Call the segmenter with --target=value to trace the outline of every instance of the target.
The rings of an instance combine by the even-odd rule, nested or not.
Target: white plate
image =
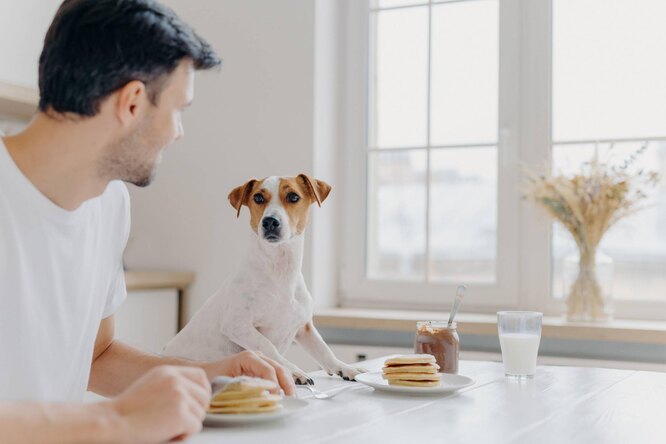
[[[288,397],[282,399],[282,409],[272,412],[267,413],[245,414],[221,414],[207,413],[204,421],[204,425],[209,426],[226,425],[247,424],[267,422],[277,420],[288,416],[307,406],[308,402],[304,400]]]
[[[355,377],[356,381],[377,389],[392,392],[410,394],[442,394],[451,393],[472,385],[476,382],[471,378],[462,375],[441,373],[441,382],[440,386],[428,387],[416,387],[389,385],[387,380],[382,378],[382,372],[361,373]]]

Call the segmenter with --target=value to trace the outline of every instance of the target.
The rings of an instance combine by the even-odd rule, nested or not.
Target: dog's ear
[[[312,198],[313,202],[317,202],[318,206],[321,206],[321,203],[326,199],[329,194],[331,190],[331,186],[325,182],[317,179],[312,179],[306,174],[299,174],[298,178],[303,182],[306,189]]]
[[[228,198],[232,206],[237,212],[237,217],[239,217],[242,205],[248,205],[249,195],[257,179],[251,179],[243,185],[235,188],[229,193]]]

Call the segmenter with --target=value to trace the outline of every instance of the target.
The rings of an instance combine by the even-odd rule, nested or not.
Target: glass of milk
[[[498,330],[503,362],[506,376],[519,379],[532,378],[536,371],[536,365],[542,327],[542,313],[526,311],[501,311],[497,313],[498,319]]]

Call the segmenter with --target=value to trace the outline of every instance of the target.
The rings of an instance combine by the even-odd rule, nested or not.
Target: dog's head
[[[321,180],[313,179],[304,173],[294,177],[280,177],[272,176],[261,180],[253,179],[233,189],[228,196],[230,203],[236,209],[238,217],[243,205],[248,206],[251,216],[251,226],[254,232],[264,241],[275,244],[287,241],[303,232],[307,223],[310,204],[316,203],[320,206],[331,190],[331,186]]]

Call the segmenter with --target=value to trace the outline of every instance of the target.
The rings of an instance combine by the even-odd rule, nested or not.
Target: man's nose
[[[273,217],[264,217],[262,221],[262,226],[265,230],[270,231],[275,230],[280,227],[280,222],[277,218]]]

